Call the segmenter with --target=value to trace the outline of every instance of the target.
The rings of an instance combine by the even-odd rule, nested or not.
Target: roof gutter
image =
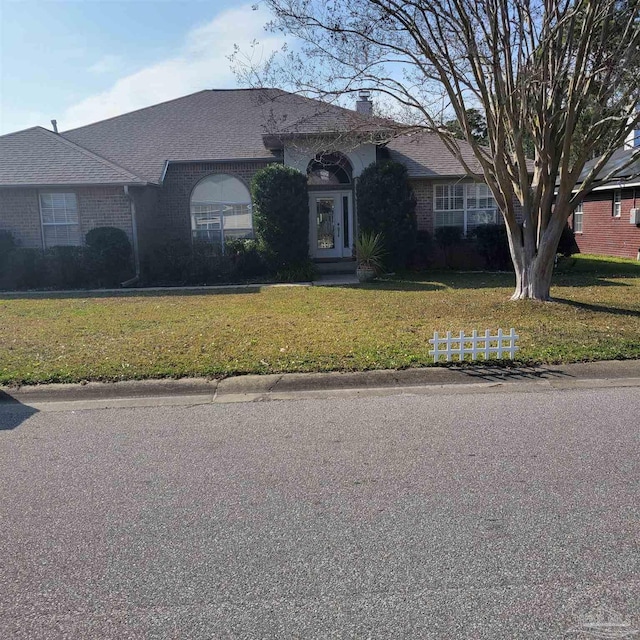
[[[132,225],[132,234],[134,257],[135,276],[127,281],[122,283],[123,287],[131,286],[139,281],[140,275],[140,261],[138,235],[136,212],[135,202],[129,190],[128,184],[123,186],[125,197],[129,200]]]

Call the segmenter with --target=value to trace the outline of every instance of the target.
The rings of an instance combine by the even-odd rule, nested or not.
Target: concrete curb
[[[494,391],[504,389],[507,384],[510,391],[518,390],[563,389],[608,386],[640,386],[640,360],[629,360],[528,367],[499,367],[485,364],[400,370],[380,370],[361,372],[300,373],[238,376],[219,380],[195,379],[127,381],[113,383],[59,384],[25,386],[16,388],[0,387],[0,407],[18,404],[34,406],[49,406],[87,408],[102,406],[148,406],[159,405],[216,403],[309,397],[325,397],[329,394],[371,394],[376,395],[394,393],[461,393]]]

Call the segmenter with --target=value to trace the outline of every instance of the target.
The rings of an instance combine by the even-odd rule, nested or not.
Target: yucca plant
[[[383,259],[386,253],[384,246],[383,237],[381,233],[367,232],[363,232],[357,240],[356,245],[357,275],[361,281],[372,279],[378,273],[382,271],[384,264]]]

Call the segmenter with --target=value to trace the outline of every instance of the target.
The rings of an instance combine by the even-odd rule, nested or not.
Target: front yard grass
[[[514,282],[513,274],[479,273],[421,273],[354,287],[275,287],[252,293],[162,294],[95,295],[0,296],[0,384],[136,379],[157,377],[205,376],[220,377],[231,374],[400,368],[431,365],[428,342],[434,331],[515,328],[521,337],[518,363],[555,363],[605,359],[640,358],[640,264],[583,256],[564,260],[558,267],[552,291],[555,303],[509,302]]]

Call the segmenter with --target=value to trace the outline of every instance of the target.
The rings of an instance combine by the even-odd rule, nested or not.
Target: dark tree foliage
[[[306,176],[295,169],[278,164],[272,164],[257,172],[251,184],[255,236],[271,267],[277,269],[288,269],[305,263],[309,257],[309,211],[307,181]]]
[[[470,134],[473,139],[480,144],[488,144],[488,131],[486,119],[483,113],[479,110],[474,108],[466,109],[466,117],[468,121],[470,129]],[[445,122],[444,126],[452,133],[456,139],[464,140],[466,137],[458,120],[454,119]]]
[[[359,233],[368,232],[379,233],[383,236],[388,266],[392,268],[405,268],[414,248],[416,236],[416,220],[415,215],[416,199],[408,179],[407,168],[403,165],[389,160],[368,166],[358,179],[356,192]]]
[[[125,232],[121,229],[113,227],[98,227],[89,231],[86,235],[86,245],[88,249],[88,267],[92,274],[92,279],[100,286],[116,286],[133,275],[132,270],[132,249],[131,244]]]

